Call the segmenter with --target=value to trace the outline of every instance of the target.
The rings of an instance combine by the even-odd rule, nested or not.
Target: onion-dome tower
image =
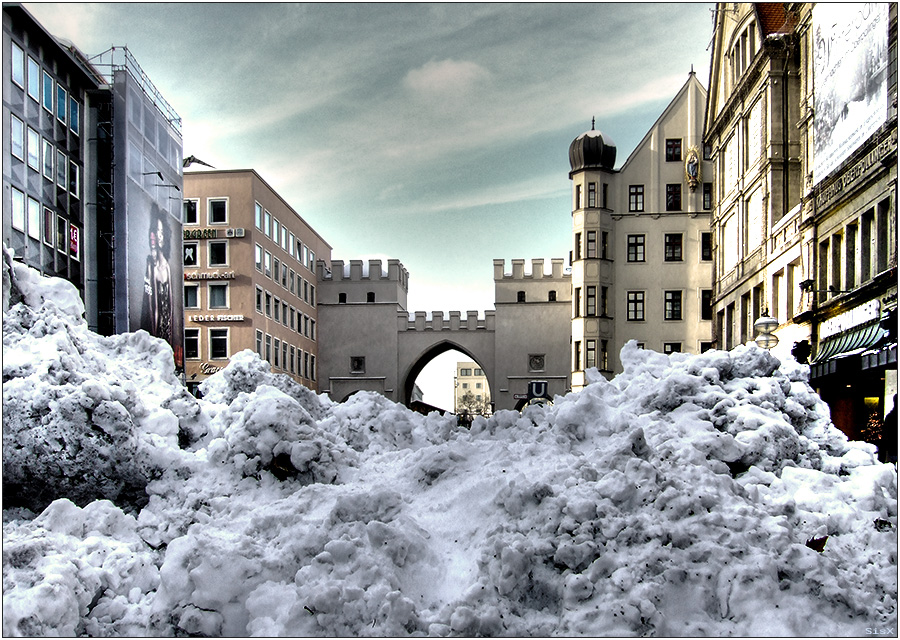
[[[580,135],[571,143],[569,150],[570,177],[576,172],[588,169],[599,169],[612,171],[615,163],[616,155],[616,147],[614,142],[610,137],[595,129],[595,124],[592,118],[592,129]]]

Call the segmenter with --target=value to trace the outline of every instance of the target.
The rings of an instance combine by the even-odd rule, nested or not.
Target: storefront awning
[[[862,354],[880,341],[886,335],[886,330],[876,321],[840,333],[829,337],[821,343],[811,369],[811,379],[837,372],[836,360]]]

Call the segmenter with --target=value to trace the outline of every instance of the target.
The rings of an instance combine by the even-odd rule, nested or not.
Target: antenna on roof
[[[592,117],[592,130],[596,129],[595,128],[595,117]]]
[[[694,75],[694,67],[692,63],[691,66],[690,75]]]

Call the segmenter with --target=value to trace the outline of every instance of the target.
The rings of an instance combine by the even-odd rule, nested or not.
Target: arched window
[[[367,292],[367,303],[374,303],[375,301],[375,293],[373,292]]]
[[[340,292],[338,296],[338,300],[339,304],[346,304],[347,302],[347,294],[343,292]]]

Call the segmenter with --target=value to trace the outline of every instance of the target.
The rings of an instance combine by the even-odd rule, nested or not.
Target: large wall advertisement
[[[814,38],[814,98],[815,104],[813,173],[816,184],[827,176],[885,122],[887,114],[888,38],[888,3],[817,3],[813,10]]]
[[[183,371],[183,268],[181,258],[182,227],[181,222],[182,197],[181,136],[163,117],[154,104],[126,72],[119,72],[116,79],[116,90],[124,99],[126,143],[118,147],[125,150],[125,174],[123,199],[117,192],[116,223],[117,246],[126,246],[127,292],[127,316],[119,330],[132,332],[142,329],[172,345],[177,370]]]

